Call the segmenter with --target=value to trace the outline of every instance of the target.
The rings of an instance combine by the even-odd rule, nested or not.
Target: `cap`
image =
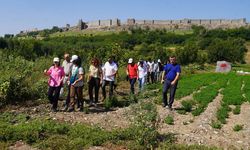
[[[128,63],[132,63],[133,61],[133,59],[131,58],[129,58]]]
[[[71,58],[71,61],[69,62],[72,62],[78,59],[78,56],[77,55],[73,55]]]
[[[59,62],[60,61],[58,57],[55,57],[53,60],[53,62]]]
[[[159,64],[161,61],[159,58],[158,60]]]

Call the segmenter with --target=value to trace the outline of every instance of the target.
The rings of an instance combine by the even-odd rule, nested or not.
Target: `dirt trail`
[[[186,115],[178,115],[175,111],[171,112],[168,110],[161,108],[163,107],[158,106],[158,110],[160,118],[163,119],[168,115],[172,115],[174,119],[174,125],[161,124],[159,130],[160,133],[166,133],[170,132],[176,134],[177,139],[178,143],[193,144],[201,144],[213,146],[222,147],[226,149],[249,149],[250,147],[250,104],[246,103],[242,105],[241,110],[241,114],[238,116],[232,116],[231,114],[228,120],[229,123],[225,125],[221,130],[217,129],[213,129],[211,126],[211,121],[216,119],[216,111],[220,108],[223,95],[219,94],[208,106],[207,108],[200,116],[194,117],[190,114]],[[234,132],[232,128],[236,124],[244,124],[244,130],[239,132]],[[183,122],[187,122],[188,124],[184,126]],[[193,119],[193,122],[188,121]]]

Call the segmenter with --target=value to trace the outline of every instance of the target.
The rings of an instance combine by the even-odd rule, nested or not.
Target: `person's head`
[[[159,63],[161,63],[161,60],[159,59],[156,61]]]
[[[68,62],[70,62],[70,55],[67,53],[64,54],[64,59]]]
[[[55,66],[60,66],[60,59],[57,57],[56,56],[53,60],[54,67]]]
[[[93,58],[91,61],[91,64],[97,67],[98,65],[99,67],[99,63],[100,64],[98,59],[97,58]]]
[[[70,62],[73,62],[71,63],[76,64],[77,60],[78,60],[78,56],[76,55],[72,55]]]
[[[129,58],[128,63],[129,64],[133,64],[134,62],[133,63],[133,58]]]
[[[172,64],[176,64],[176,56],[170,56],[169,59],[170,63]]]
[[[140,61],[139,64],[142,68],[143,66],[143,61]]]
[[[108,60],[109,63],[111,64],[114,60],[114,56],[110,56]]]

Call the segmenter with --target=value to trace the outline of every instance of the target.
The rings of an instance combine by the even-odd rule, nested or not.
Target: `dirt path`
[[[173,116],[175,125],[169,125],[165,124],[161,121],[163,124],[160,125],[159,130],[160,133],[166,133],[170,132],[176,134],[177,140],[178,143],[193,144],[201,144],[213,146],[222,147],[226,149],[234,149],[232,148],[241,149],[250,149],[250,104],[244,103],[241,107],[241,114],[237,116],[233,115],[230,115],[228,122],[221,130],[217,129],[213,129],[211,126],[211,121],[216,119],[216,111],[220,108],[223,95],[219,94],[208,106],[207,108],[200,116],[194,117],[190,114],[186,115],[178,115],[175,111],[171,112],[168,110],[161,108],[163,107],[158,106],[158,110],[161,120],[168,115]],[[236,124],[244,124],[244,129],[239,132],[234,132],[232,128]],[[188,124],[184,126],[183,122],[187,122]],[[190,122],[190,120],[194,122]]]

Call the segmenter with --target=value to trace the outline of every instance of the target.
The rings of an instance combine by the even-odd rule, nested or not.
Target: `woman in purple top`
[[[44,70],[44,74],[48,76],[49,76],[48,85],[49,83],[48,98],[49,100],[52,105],[52,109],[50,109],[54,112],[58,111],[57,110],[58,101],[60,93],[60,90],[62,86],[65,74],[64,71],[63,67],[60,66],[60,61],[58,57],[55,57],[53,60],[54,63],[53,66],[50,67],[49,70]]]

